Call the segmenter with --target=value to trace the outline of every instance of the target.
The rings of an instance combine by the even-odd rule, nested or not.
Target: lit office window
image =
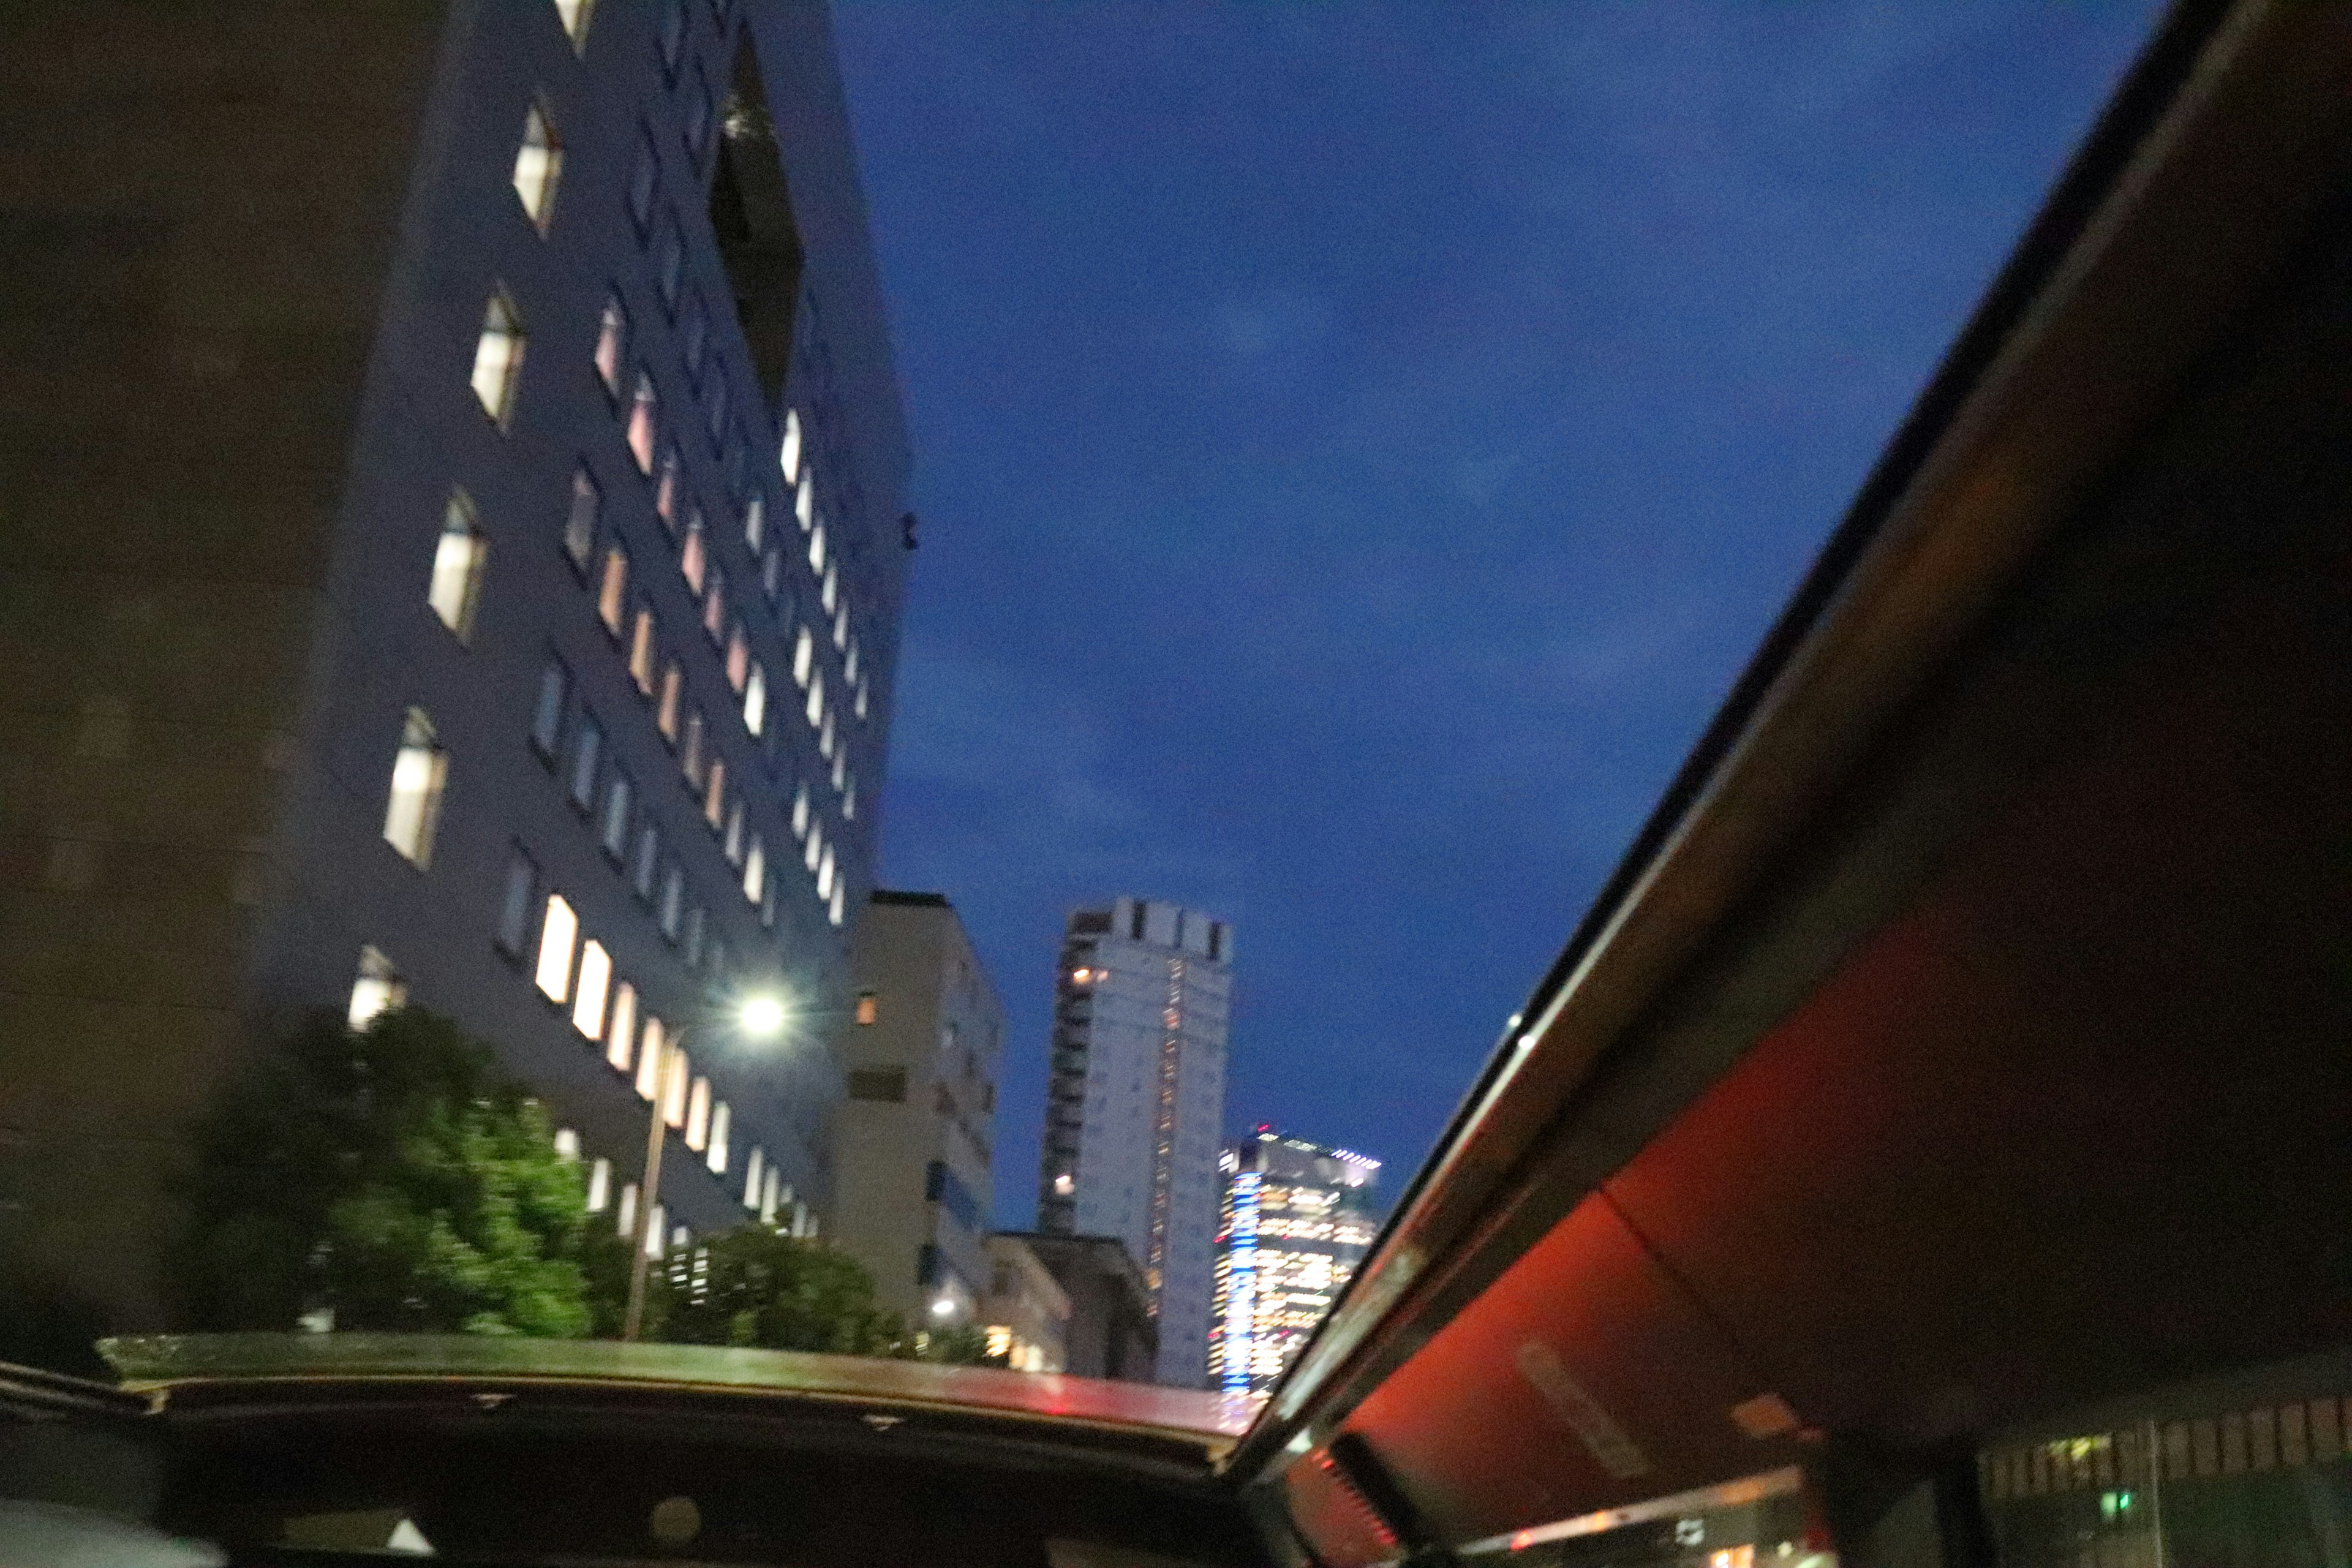
[[[826,711],[820,726],[819,749],[821,756],[830,759],[835,758],[835,734],[834,717],[831,711]],[[835,778],[835,789],[840,788],[839,764],[836,761]]]
[[[518,847],[511,854],[506,876],[497,941],[499,946],[510,956],[520,957],[530,940],[530,923],[537,895],[537,867],[530,858]]]
[[[685,1141],[688,1148],[698,1151],[708,1147],[712,1101],[710,1084],[707,1078],[698,1078],[693,1080],[689,1094],[688,1113],[684,1129]]]
[[[635,380],[626,433],[627,445],[641,473],[652,473],[656,437],[657,400],[654,385],[647,374],[640,370]]]
[[[803,626],[798,628],[794,647],[793,673],[796,684],[804,689],[809,686],[814,668],[814,639],[808,628]]]
[[[690,520],[681,546],[679,560],[681,573],[692,592],[698,595],[703,589],[708,562],[702,521],[698,509]]]
[[[750,658],[748,641],[742,626],[739,621],[729,630],[724,662],[725,675],[732,690],[740,694],[744,690],[750,669]]]
[[[759,904],[759,916],[763,928],[772,928],[775,921],[778,879],[772,878],[767,880],[763,894]]]
[[[831,897],[829,913],[830,923],[837,928],[843,926],[845,919],[845,883],[836,883]]]
[[[649,1258],[658,1259],[664,1255],[664,1235],[667,1223],[666,1206],[656,1203],[651,1211],[650,1222],[646,1228],[645,1241],[645,1251]]]
[[[826,614],[833,614],[836,610],[837,589],[837,572],[835,565],[827,564],[820,589],[820,604]]]
[[[709,570],[709,584],[704,600],[703,618],[704,629],[715,647],[720,643],[726,623],[723,573],[715,565]]]
[[[704,814],[708,824],[715,830],[720,826],[724,814],[726,765],[723,759],[714,757],[710,760],[704,802]]]
[[[629,982],[622,981],[614,984],[605,1038],[607,1061],[614,1068],[625,1072],[630,1068],[633,1058],[637,1011],[637,995],[635,988]]]
[[[571,682],[568,668],[560,659],[551,658],[543,669],[534,706],[530,742],[542,757],[552,762],[561,736],[562,715]]]
[[[698,789],[703,782],[705,725],[699,709],[688,711],[679,750],[681,773],[688,783]]]
[[[747,731],[755,737],[763,732],[766,701],[766,684],[763,667],[752,660],[749,665],[743,686],[744,695],[743,718]]]
[[[576,736],[569,794],[572,805],[584,813],[593,806],[598,774],[603,738],[602,728],[592,716],[583,711]]]
[[[516,385],[527,342],[514,305],[502,289],[495,289],[488,298],[471,376],[471,384],[486,414],[503,430],[509,426]]]
[[[387,956],[373,945],[362,946],[356,975],[349,999],[347,1020],[352,1030],[363,1030],[381,1013],[404,1005],[406,990],[404,983]]]
[[[813,823],[807,837],[804,858],[805,868],[814,874],[826,856],[822,823]]]
[[[600,843],[605,854],[616,864],[621,862],[625,853],[634,792],[629,777],[616,770],[608,784],[599,834]]]
[[[788,485],[799,481],[803,439],[801,424],[796,410],[787,409],[779,457],[780,466]]]
[[[706,1163],[708,1169],[714,1173],[724,1174],[729,1166],[731,1127],[731,1111],[727,1102],[720,1101],[713,1108]]]
[[[563,547],[575,570],[584,574],[590,565],[601,508],[601,489],[584,464],[575,469],[571,498],[564,526]]]
[[[691,1063],[684,1051],[673,1047],[667,1054],[662,1106],[664,1122],[674,1128],[683,1128],[686,1124],[691,1077]]]
[[[625,356],[628,325],[626,308],[616,291],[609,296],[603,310],[593,360],[599,378],[609,395],[616,398],[620,395],[622,373]]]
[[[826,568],[826,535],[824,524],[820,521],[813,526],[809,536],[808,557],[812,574],[822,574]]]
[[[740,796],[729,810],[723,844],[724,853],[730,863],[740,866],[741,862],[744,830],[744,809]]]
[[[856,685],[854,710],[855,716],[862,721],[866,718],[868,709],[866,682],[861,679]]]
[[[629,651],[629,672],[643,695],[651,697],[656,689],[656,647],[657,633],[656,618],[650,608],[641,608],[635,617]]]
[[[756,1209],[761,1186],[765,1162],[762,1150],[755,1144],[747,1157],[744,1194],[742,1201],[747,1208]]]
[[[845,820],[855,820],[856,813],[856,782],[854,776],[846,778],[844,794],[843,815]]]
[[[791,817],[792,829],[796,839],[804,837],[810,827],[810,801],[807,790],[804,784],[796,789]]]
[[[814,674],[808,687],[808,696],[804,710],[806,721],[812,728],[820,728],[825,712],[824,684],[822,671]]]
[[[556,1129],[553,1137],[553,1147],[559,1160],[568,1163],[577,1163],[581,1153],[581,1142],[576,1130],[566,1127]]]
[[[814,512],[813,475],[803,474],[796,489],[794,508],[796,520],[804,534],[814,528]]]
[[[568,901],[559,895],[550,895],[545,902],[534,983],[551,1002],[562,1004],[570,993],[572,960],[578,925],[577,918]]]
[[[764,531],[764,512],[762,498],[754,494],[747,504],[744,516],[744,535],[748,552],[755,557],[762,548],[762,537]]]
[[[461,642],[468,640],[488,547],[470,500],[462,489],[453,489],[445,510],[444,526],[438,540],[427,595],[429,606]]]
[[[593,9],[593,0],[553,0],[555,8],[567,37],[577,50],[583,47]],[[600,1204],[592,1204],[592,1208],[602,1208]]]
[[[682,698],[683,676],[679,666],[673,659],[664,669],[656,714],[657,728],[667,741],[676,743],[678,734]]]
[[[562,141],[541,105],[534,103],[529,110],[513,171],[513,184],[526,214],[543,235],[550,223],[562,170],[563,154]]]
[[[817,876],[817,892],[821,900],[829,899],[834,891],[835,863],[832,847],[826,846],[822,852]]]
[[[588,1177],[585,1207],[589,1213],[603,1213],[610,1202],[612,1168],[610,1159],[599,1158],[593,1162]]]
[[[877,994],[870,992],[859,993],[856,1000],[855,1021],[858,1026],[872,1026],[878,1020],[878,999]]]
[[[659,1018],[648,1016],[645,1022],[641,1053],[639,1057],[635,1084],[638,1097],[649,1102],[655,1100],[656,1092],[656,1075],[660,1068],[667,1032]]]
[[[847,752],[845,746],[834,756],[831,781],[836,794],[845,794],[847,785],[846,772]],[[845,816],[851,814],[845,812]]]
[[[583,944],[575,993],[572,1018],[574,1027],[591,1041],[601,1037],[604,1023],[604,1008],[611,979],[611,962],[602,943],[593,939]]]
[[[751,837],[745,855],[742,885],[747,901],[756,905],[762,901],[766,885],[766,872],[764,846],[761,836],[755,832]]]
[[[598,617],[609,633],[616,637],[621,635],[626,610],[626,586],[629,572],[629,559],[625,548],[616,542],[607,551],[599,584]]]
[[[858,644],[853,638],[846,643],[847,650],[844,668],[844,677],[845,683],[855,686],[859,682],[859,668],[860,655]]]
[[[383,832],[385,840],[421,869],[429,865],[446,771],[446,758],[429,720],[421,709],[410,708],[405,715],[401,743],[393,768]]]
[[[676,942],[679,936],[684,914],[684,876],[681,868],[672,865],[664,879],[657,921],[662,934],[669,941]]]
[[[665,445],[659,466],[659,476],[656,484],[655,510],[667,532],[674,537],[677,534],[677,511],[680,476],[679,459],[674,444]]]

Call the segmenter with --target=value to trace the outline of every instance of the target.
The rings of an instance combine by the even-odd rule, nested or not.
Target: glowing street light
[[[758,1039],[771,1039],[782,1032],[788,1019],[788,1010],[782,997],[772,994],[761,994],[747,998],[739,1005],[737,1019],[740,1029],[746,1037]]]

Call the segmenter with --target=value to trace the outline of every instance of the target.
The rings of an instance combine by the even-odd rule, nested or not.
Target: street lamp
[[[654,1237],[652,1233],[667,1129],[667,1107],[672,1062],[680,1059],[688,1031],[682,1028],[671,1035],[654,1036],[651,1079],[654,1087],[645,1163],[632,1233],[633,1251],[629,1286],[622,1339],[632,1342],[640,1338]],[[740,1035],[755,1039],[770,1039],[782,1033],[790,1015],[782,997],[762,993],[741,999],[735,1007],[734,1022]]]

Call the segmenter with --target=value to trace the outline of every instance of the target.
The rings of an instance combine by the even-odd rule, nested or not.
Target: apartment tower
[[[1173,1386],[1205,1387],[1219,1203],[1218,1170],[1230,994],[1232,933],[1228,924],[1168,903],[1121,896],[1108,906],[1071,913],[1061,952],[1040,1187],[1040,1229],[1054,1234],[1118,1237],[1140,1263],[1157,1320],[1158,1382]]]
[[[302,1009],[427,1005],[495,1042],[592,1167],[591,1201],[623,1220],[653,1105],[671,1125],[664,1234],[763,1216],[807,1228],[825,1201],[839,1066],[813,1024],[760,1049],[729,1035],[730,998],[782,990],[804,1021],[847,1008],[849,928],[868,891],[898,642],[907,443],[825,7],[816,0],[466,0],[386,6],[340,0],[122,7],[94,37],[87,7],[29,0],[0,20],[0,91],[37,139],[0,165],[0,328],[11,373],[0,401],[0,622],[20,681],[6,693],[0,944],[0,1255],[124,1330],[168,1324],[170,1293],[153,1265],[182,1128],[238,1061]],[[683,1067],[655,1083],[647,1044],[684,1033]]]

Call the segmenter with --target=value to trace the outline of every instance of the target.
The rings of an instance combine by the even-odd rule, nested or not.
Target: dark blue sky
[[[1124,891],[1185,902],[1235,922],[1237,1001],[1228,1076],[1228,1126],[1265,1121],[1386,1159],[1391,1194],[1423,1154],[1485,1054],[1591,900],[2153,22],[2152,4],[1915,4],[1175,5],[839,0],[836,24],[916,448],[921,518],[883,823],[885,882],[946,892],[960,908],[1011,1014],[995,1173],[1003,1223],[1031,1223],[1053,968],[1065,910]]]

